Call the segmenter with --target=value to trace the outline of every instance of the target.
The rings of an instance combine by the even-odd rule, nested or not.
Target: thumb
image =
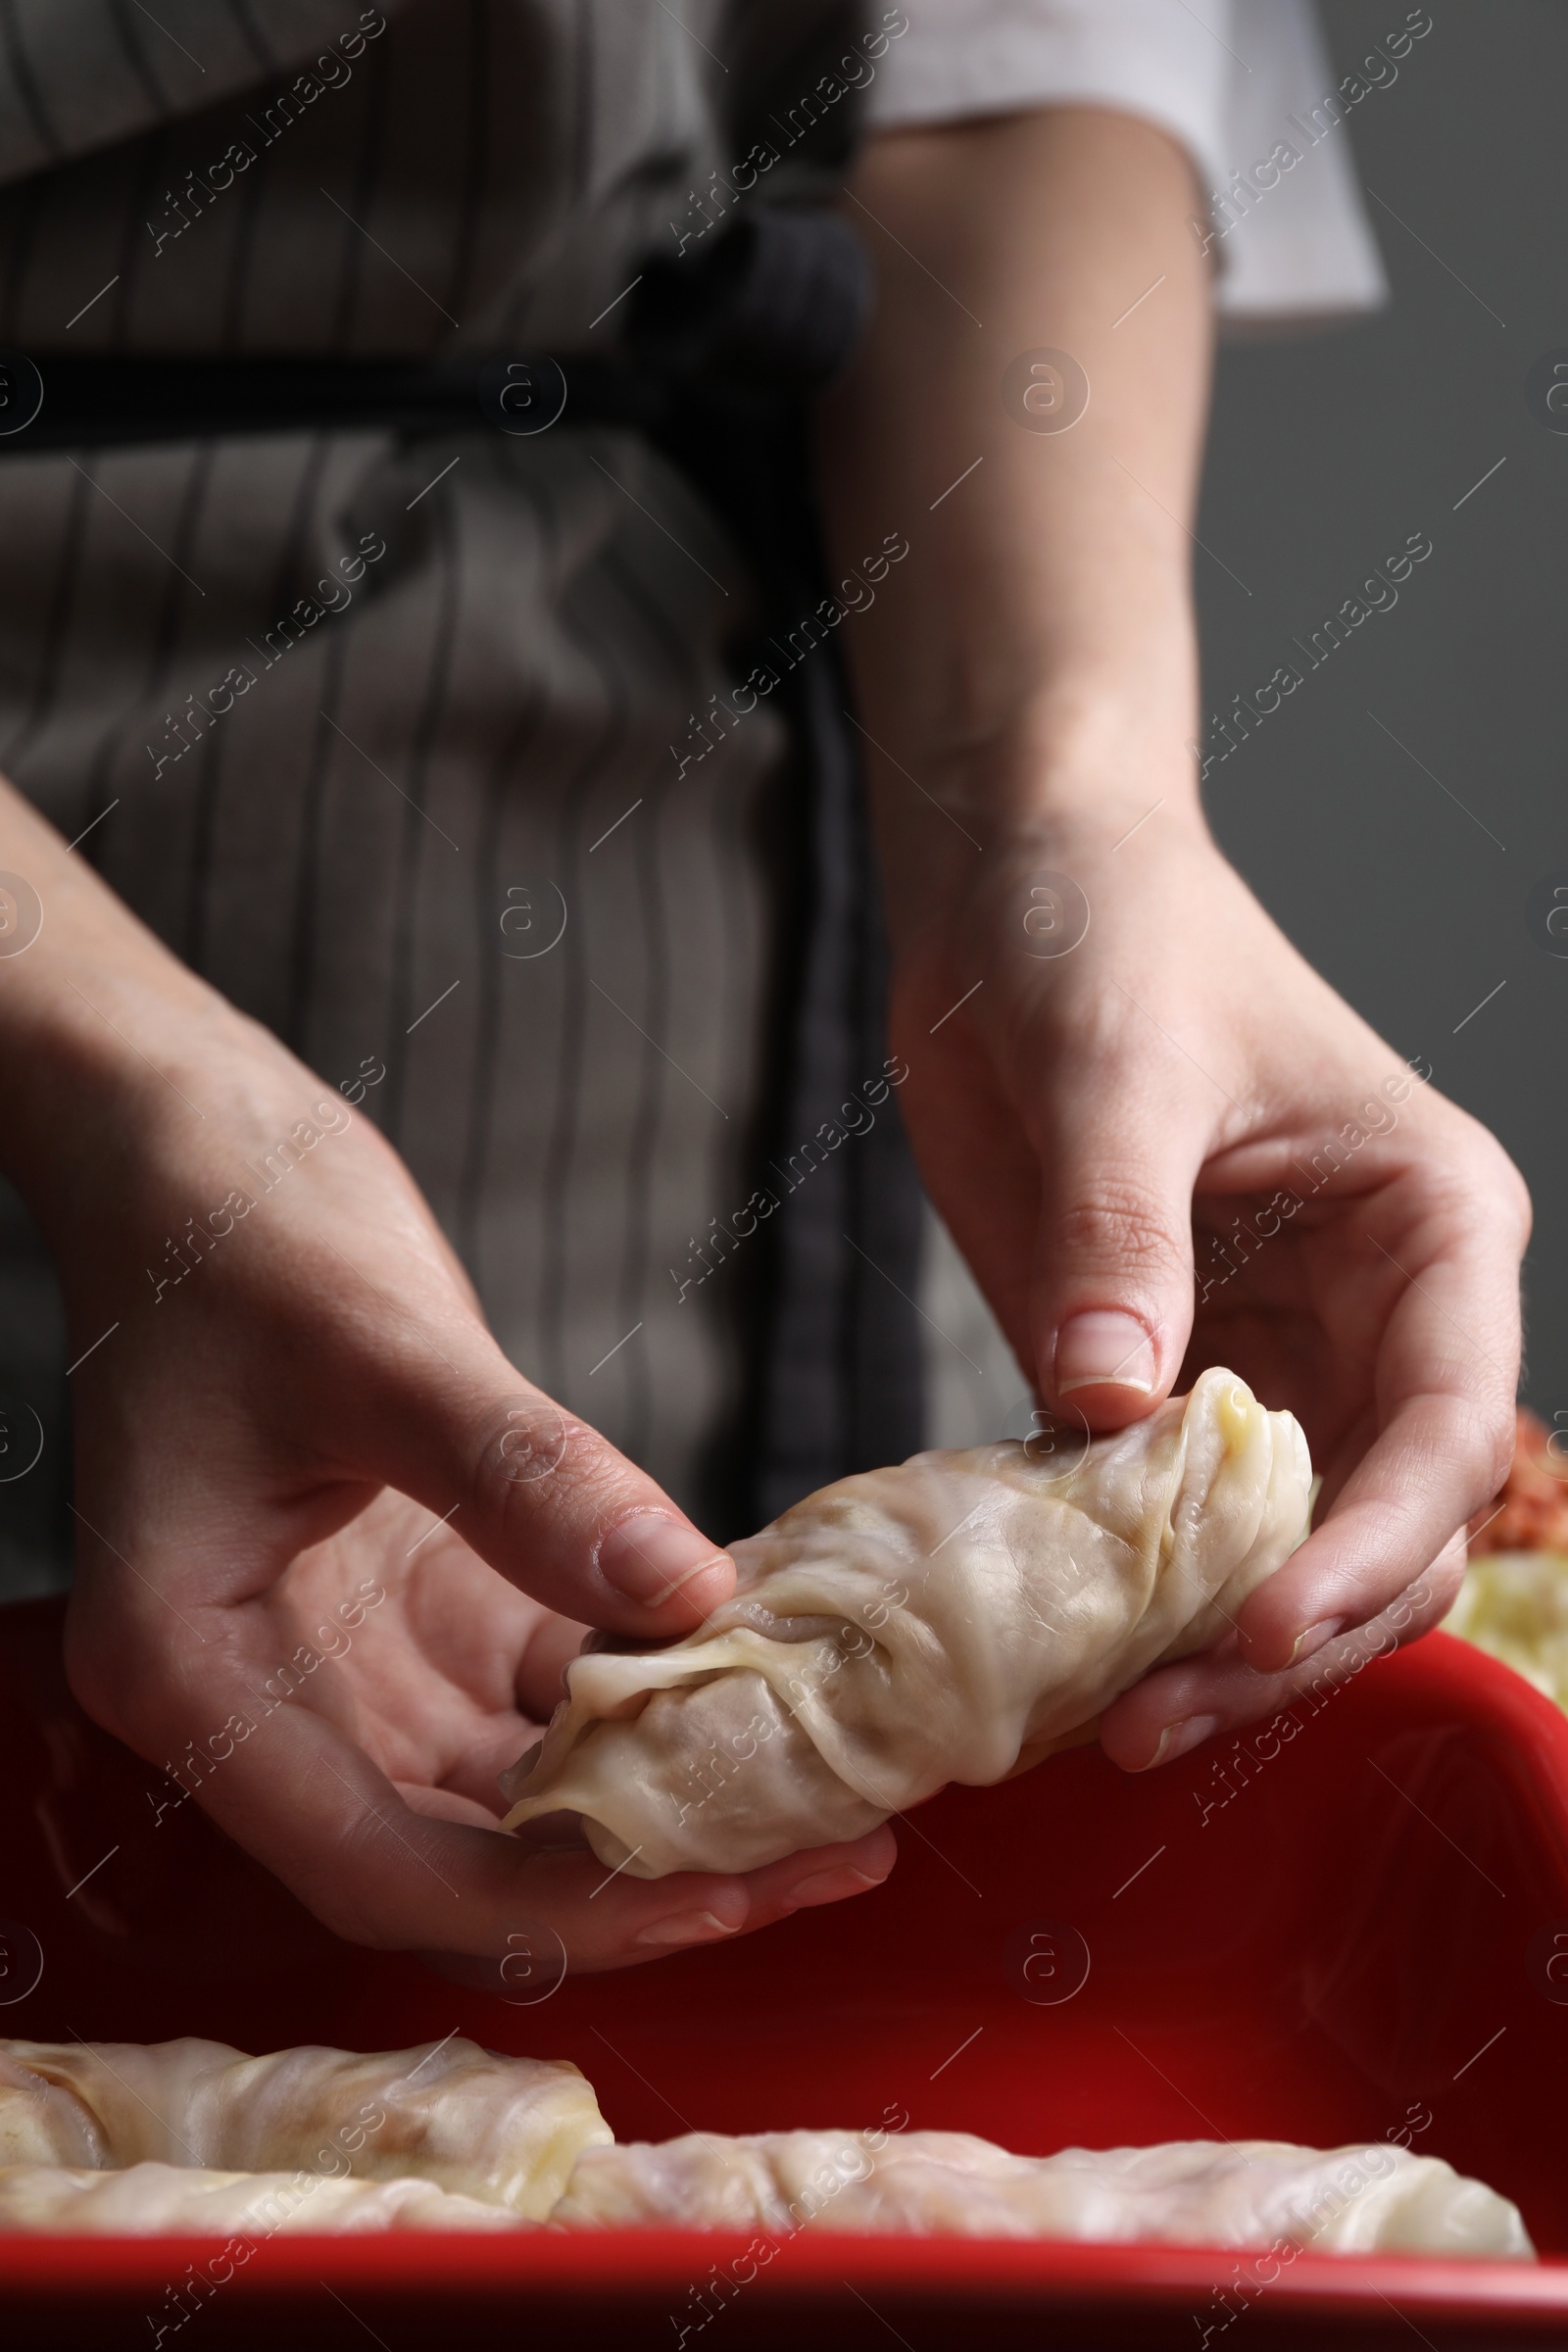
[[[1124,1111],[1058,1135],[1044,1160],[1032,1309],[1039,1386],[1049,1406],[1067,1417],[1081,1415],[1095,1431],[1113,1431],[1143,1417],[1171,1391],[1183,1361],[1193,1325],[1194,1286],[1191,1204],[1200,1153],[1183,1135],[1174,1118],[1152,1115],[1135,1125]]]
[[[620,1453],[601,1433],[521,1377],[479,1324],[465,1332],[444,1321],[439,1359],[427,1348],[400,1350],[375,1379],[361,1385],[356,1455],[379,1480],[426,1506],[509,1581],[564,1615],[650,1642],[677,1638],[699,1623],[734,1591],[734,1568],[728,1554],[704,1536],[653,1479]]]

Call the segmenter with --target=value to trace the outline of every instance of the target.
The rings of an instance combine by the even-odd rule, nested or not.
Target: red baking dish
[[[0,2238],[0,2333],[10,2343],[89,2345],[344,2344],[797,2345],[805,2333],[836,2345],[1235,2345],[1568,2342],[1568,2177],[1562,2116],[1568,2054],[1568,1720],[1509,1670],[1441,1635],[1293,1709],[1290,1722],[1134,1780],[1083,1749],[993,1790],[951,1790],[900,1825],[901,1862],[884,1888],[730,1946],[549,1988],[538,1970],[505,1998],[331,1939],[189,1806],[159,1815],[168,1783],[87,1724],[65,1691],[53,1603],[0,1610],[0,1766],[7,1794],[0,2031],[38,2038],[213,2035],[252,2050],[313,2040],[373,2050],[462,2032],[495,2048],[576,2059],[619,2137],[828,2125],[966,2129],[1023,2152],[1188,2137],[1281,2137],[1317,2145],[1396,2136],[1513,2196],[1545,2259],[1539,2265],[1301,2255],[1285,2267],[1204,2250],[801,2235],[780,2244],[670,2232],[503,2237],[272,2238],[237,2269],[210,2243]]]

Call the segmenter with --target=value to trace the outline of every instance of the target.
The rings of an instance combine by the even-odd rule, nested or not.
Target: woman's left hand
[[[1376,1036],[1292,948],[1215,848],[1201,818],[1194,740],[1203,732],[1191,581],[1212,327],[1207,199],[1184,148],[1152,121],[1087,104],[881,133],[858,164],[854,214],[878,259],[877,306],[864,347],[823,415],[822,447],[833,547],[845,572],[897,522],[906,550],[843,623],[876,814],[894,953],[893,1040],[910,1066],[899,1093],[927,1186],[1042,1397],[1106,1431],[1137,1418],[1205,1366],[1224,1362],[1302,1421],[1324,1482],[1318,1530],[1243,1608],[1226,1653],[1155,1671],[1103,1717],[1106,1751],[1136,1769],[1264,1712],[1335,1660],[1329,1645],[1392,1608],[1391,1631],[1407,1639],[1442,1617],[1458,1582],[1465,1521],[1496,1489],[1511,1457],[1527,1194],[1500,1147]]]
[[[1196,808],[1175,797],[1127,839],[1121,819],[1070,820],[993,840],[902,939],[895,971],[893,1041],[910,1067],[900,1097],[927,1186],[1046,1404],[1100,1431],[1125,1426],[1213,1363],[1233,1367],[1269,1403],[1300,1418],[1323,1481],[1314,1534],[1250,1599],[1220,1653],[1159,1669],[1118,1700],[1102,1723],[1104,1748],[1128,1769],[1171,1759],[1215,1732],[1271,1712],[1335,1659],[1317,1654],[1392,1608],[1391,1633],[1407,1641],[1442,1619],[1463,1574],[1465,1523],[1500,1486],[1511,1457],[1520,1341],[1518,1271],[1531,1221],[1525,1185],[1495,1140],[1377,1037],[1291,947],[1212,843]]]

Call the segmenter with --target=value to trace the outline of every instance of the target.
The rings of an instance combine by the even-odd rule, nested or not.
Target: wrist
[[[1200,824],[1197,685],[1179,648],[1162,636],[1140,640],[1140,658],[1064,664],[1002,703],[968,737],[936,735],[936,760],[960,786],[977,833],[1019,833],[1055,822],[1120,835],[1157,799],[1179,817]]]
[[[11,894],[26,919],[0,959],[0,1045],[7,1072],[6,1117],[0,1124],[0,1163],[59,1253],[90,1254],[92,1236],[117,1226],[163,1170],[198,1174],[223,1156],[227,1131],[246,1132],[245,1106],[309,1091],[313,1080],[278,1044],[164,947],[21,796],[0,782],[0,865],[23,878],[23,891]]]
[[[1212,848],[1198,787],[1198,761],[1180,716],[1142,710],[1130,695],[1112,709],[1103,700],[1044,695],[986,741],[950,753],[927,787],[943,814],[910,791],[907,777],[880,761],[874,796],[890,923],[896,950],[912,936],[994,895],[1004,873],[1015,878],[1028,866],[1049,868],[1102,889],[1113,880],[1118,859],[1141,863],[1179,843]]]
[[[1135,676],[1118,681],[1111,692],[1054,682],[1023,702],[966,760],[965,795],[980,822],[975,831],[1006,837],[1055,830],[1091,841],[1103,834],[1116,841],[1157,803],[1170,820],[1201,828],[1196,704],[1188,695],[1152,693]]]
[[[327,1092],[279,1044],[147,938],[114,943],[129,952],[110,954],[101,933],[90,952],[62,955],[58,933],[54,961],[39,970],[48,983],[7,1028],[7,1049],[13,1080],[13,1115],[8,1121],[4,1165],[57,1258],[62,1274],[94,1286],[106,1265],[119,1265],[127,1234],[154,1231],[241,1180],[240,1160],[254,1145],[264,1148],[307,1112],[307,1097]]]

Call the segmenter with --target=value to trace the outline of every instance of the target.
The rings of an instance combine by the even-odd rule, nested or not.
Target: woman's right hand
[[[503,1808],[495,1779],[546,1722],[587,1625],[651,1641],[682,1635],[733,1590],[733,1567],[646,1475],[522,1378],[495,1346],[466,1278],[400,1159],[365,1117],[162,950],[24,805],[5,795],[0,858],[37,891],[46,919],[26,952],[0,959],[0,1027],[16,1076],[7,1159],[61,1266],[71,1332],[79,1563],[67,1625],[67,1667],[78,1699],[105,1728],[192,1788],[210,1814],[336,1932],[368,1943],[504,1959],[520,1935],[553,1928],[575,1968],[611,1968],[728,1936],[879,1883],[895,1855],[889,1831],[743,1876],[639,1880],[607,1871],[580,1842],[527,1847],[494,1829]]]

